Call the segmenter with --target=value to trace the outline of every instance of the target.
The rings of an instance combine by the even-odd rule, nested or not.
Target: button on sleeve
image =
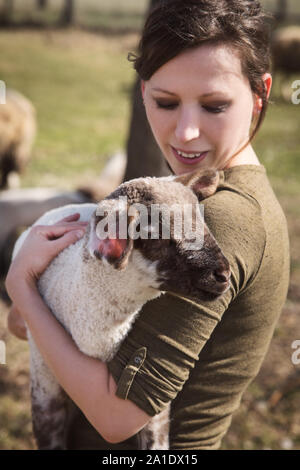
[[[137,373],[142,366],[146,357],[147,351],[146,347],[142,347],[137,350],[133,354],[125,367],[119,380],[116,393],[120,398],[127,399],[130,388],[135,377]]]

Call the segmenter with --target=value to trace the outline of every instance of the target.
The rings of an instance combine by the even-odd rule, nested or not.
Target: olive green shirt
[[[217,193],[203,201],[205,221],[229,261],[232,272],[230,289],[217,300],[198,303],[169,292],[145,305],[131,330],[108,367],[118,386],[117,395],[121,398],[130,400],[151,416],[158,414],[171,400],[170,449],[214,449],[220,446],[222,438],[228,429],[234,412],[239,406],[243,392],[257,374],[265,356],[277,322],[286,298],[289,279],[289,247],[286,219],[269,183],[264,166],[244,165],[234,167],[220,172],[221,180]],[[77,448],[122,449],[137,449],[135,436],[122,444],[105,444],[99,435],[97,442],[85,440],[82,432],[81,437],[77,437]]]

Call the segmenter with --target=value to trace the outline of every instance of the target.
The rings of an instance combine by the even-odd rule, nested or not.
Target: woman
[[[265,115],[272,82],[269,70],[269,53],[266,17],[256,0],[174,0],[165,1],[150,14],[142,35],[139,56],[132,59],[142,80],[142,91],[147,116],[154,135],[169,165],[176,175],[200,168],[214,167],[220,170],[221,183],[216,194],[205,201],[205,220],[230,263],[232,272],[231,287],[219,300],[197,304],[169,293],[147,304],[114,359],[107,365],[82,354],[42,301],[36,288],[36,280],[55,255],[73,241],[78,227],[76,216],[55,226],[35,229],[11,266],[6,285],[15,308],[27,323],[42,354],[61,384],[94,427],[90,427],[80,413],[73,420],[70,447],[89,448],[136,448],[136,434],[152,416],[160,411],[171,401],[170,449],[214,449],[219,447],[246,388],[257,374],[267,350],[287,293],[289,272],[288,238],[285,218],[271,188],[264,168],[260,163],[251,143]],[[99,434],[110,443],[106,446]],[[137,354],[140,359],[138,367],[135,361]]]

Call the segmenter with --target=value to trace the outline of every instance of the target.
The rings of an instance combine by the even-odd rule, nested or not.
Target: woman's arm
[[[63,248],[77,240],[75,232],[79,228],[63,222],[59,225],[43,227],[39,226],[32,229],[20,251],[11,265],[6,281],[7,291],[15,307],[20,313],[27,324],[36,343],[47,364],[65,391],[83,412],[94,427],[108,441],[114,443],[122,441],[137,433],[149,421],[150,416],[136,406],[133,402],[115,397],[116,385],[105,364],[99,360],[87,356],[80,351],[70,336],[52,314],[43,301],[36,287],[36,280],[45,269],[50,262]]]

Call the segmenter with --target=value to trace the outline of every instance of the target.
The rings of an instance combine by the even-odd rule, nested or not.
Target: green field
[[[10,33],[4,32],[0,34],[1,52],[0,77],[5,81],[8,88],[16,88],[30,98],[36,106],[38,123],[38,134],[32,162],[23,180],[23,185],[48,185],[51,179],[54,185],[76,183],[76,179],[86,173],[90,175],[99,173],[105,161],[105,157],[116,149],[124,147],[128,125],[130,90],[134,75],[130,64],[127,60],[127,51],[135,47],[137,36],[129,36],[122,39],[122,45],[118,37],[107,38],[88,33],[72,31],[66,32],[40,32],[25,31]]]
[[[116,150],[125,148],[130,110],[130,93],[134,78],[133,69],[126,59],[128,51],[133,51],[139,38],[136,33],[117,35],[101,35],[73,28],[59,31],[27,29],[0,31],[0,79],[5,81],[8,87],[16,88],[32,100],[37,110],[38,132],[32,160],[22,180],[22,186],[48,186],[74,188],[88,178],[99,174],[108,156]],[[274,390],[281,389],[297,368],[291,363],[291,342],[300,338],[299,314],[300,310],[300,140],[300,106],[281,99],[276,81],[267,118],[255,143],[255,147],[262,162],[266,166],[274,188],[286,213],[290,231],[292,260],[291,285],[289,296],[269,353],[258,377],[246,393],[240,409],[235,417],[230,431],[223,444],[224,449],[300,448],[300,436],[299,383],[286,392],[274,409],[268,401]],[[28,385],[28,345],[14,338],[5,331],[7,306],[0,302],[0,338],[7,343],[7,366],[0,366],[0,449],[34,449],[30,418],[30,407]],[[292,81],[300,77],[290,77],[286,86],[290,87]],[[132,8],[139,2],[131,1]]]

